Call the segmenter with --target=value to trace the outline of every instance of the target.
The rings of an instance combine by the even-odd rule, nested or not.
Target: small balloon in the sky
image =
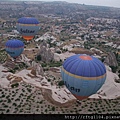
[[[21,17],[23,18],[19,18],[17,22],[17,27],[16,25],[17,29],[22,36],[25,40],[32,40],[37,33],[39,29],[39,22],[36,18],[32,17]]]
[[[15,59],[19,56],[20,56],[24,49],[24,44],[21,40],[13,39],[12,40],[8,40],[5,45],[6,52],[13,58]]]

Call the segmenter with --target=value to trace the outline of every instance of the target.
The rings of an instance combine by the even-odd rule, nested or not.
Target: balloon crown
[[[87,55],[83,55],[79,57],[83,60],[92,60],[92,57],[91,57]]]

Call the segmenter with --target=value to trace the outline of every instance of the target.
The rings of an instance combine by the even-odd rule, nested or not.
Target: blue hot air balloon
[[[39,29],[39,22],[36,18],[32,17],[21,17],[23,18],[19,18],[17,22],[17,26],[16,24],[17,29],[22,36],[25,40],[29,40],[33,39],[33,38],[38,31]]]
[[[24,43],[22,41],[15,39],[11,39],[13,40],[8,40],[5,45],[6,52],[12,57],[15,59],[16,58],[19,56],[21,56],[19,55],[23,52],[24,48]]]
[[[96,93],[101,87],[104,83],[106,79],[106,69],[103,63],[98,59],[92,56],[87,55],[83,54],[76,54],[78,55],[74,55],[66,59],[63,64],[61,71],[62,78],[64,81],[65,85],[72,94],[79,100],[81,100],[87,98],[91,95]]]

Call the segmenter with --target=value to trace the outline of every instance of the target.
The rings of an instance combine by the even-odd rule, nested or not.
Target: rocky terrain
[[[119,106],[120,90],[120,84],[115,82],[115,80],[119,79],[119,78],[116,74],[111,72],[111,68],[107,66],[106,65],[107,73],[107,78],[105,83],[99,91],[95,94],[89,97],[88,99],[77,102],[73,95],[69,92],[65,86],[58,86],[58,82],[59,82],[61,78],[59,68],[55,71],[51,69],[53,71],[43,71],[43,69],[40,64],[37,63],[33,61],[31,66],[26,69],[24,69],[15,73],[15,74],[8,72],[6,67],[0,66],[0,78],[1,76],[0,82],[1,102],[0,100],[1,108],[1,113],[53,113],[80,113],[78,114],[87,113],[119,113],[119,109],[118,104]],[[79,106],[79,103],[81,107],[76,107]],[[27,61],[27,58],[26,60],[23,61]]]
[[[118,64],[114,53],[110,52],[109,52],[107,57],[106,58],[104,62],[108,65],[111,66],[116,66],[114,67],[118,66]]]
[[[34,2],[29,1],[25,2],[21,1],[17,2],[4,2],[0,2],[0,67],[0,113],[3,114],[9,113],[12,114],[22,114],[26,113],[33,114],[86,114],[107,114],[105,113],[114,114],[120,114],[120,46],[119,42],[120,38],[120,18],[119,20],[120,8],[104,7],[94,6],[77,4],[73,4],[65,2],[42,2],[38,1]],[[61,67],[65,59],[75,54],[87,54],[95,56],[99,59],[104,63],[107,70],[107,76],[106,80],[104,84],[99,90],[96,94],[89,96],[89,98],[81,101],[77,100],[68,90],[65,86],[62,80],[60,72],[61,71]],[[16,29],[17,19],[24,16],[29,16],[38,18],[40,22],[40,29],[33,39],[27,43],[21,36]],[[19,39],[24,42],[25,45],[24,52],[15,60],[8,55],[5,50],[5,42],[9,39]]]

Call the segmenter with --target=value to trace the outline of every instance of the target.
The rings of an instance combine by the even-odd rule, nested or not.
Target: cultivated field
[[[54,102],[52,105],[49,100],[45,99],[44,95],[43,90],[37,87],[37,89],[35,86],[28,84],[24,82],[20,82],[18,87],[9,89],[10,88],[0,88],[0,114],[24,114],[34,114],[32,113],[39,114],[93,114],[95,113],[100,114],[104,114],[108,113],[113,114],[120,114],[120,98],[116,99],[107,100],[105,99],[88,99],[81,101],[75,101],[67,107],[55,105]]]

